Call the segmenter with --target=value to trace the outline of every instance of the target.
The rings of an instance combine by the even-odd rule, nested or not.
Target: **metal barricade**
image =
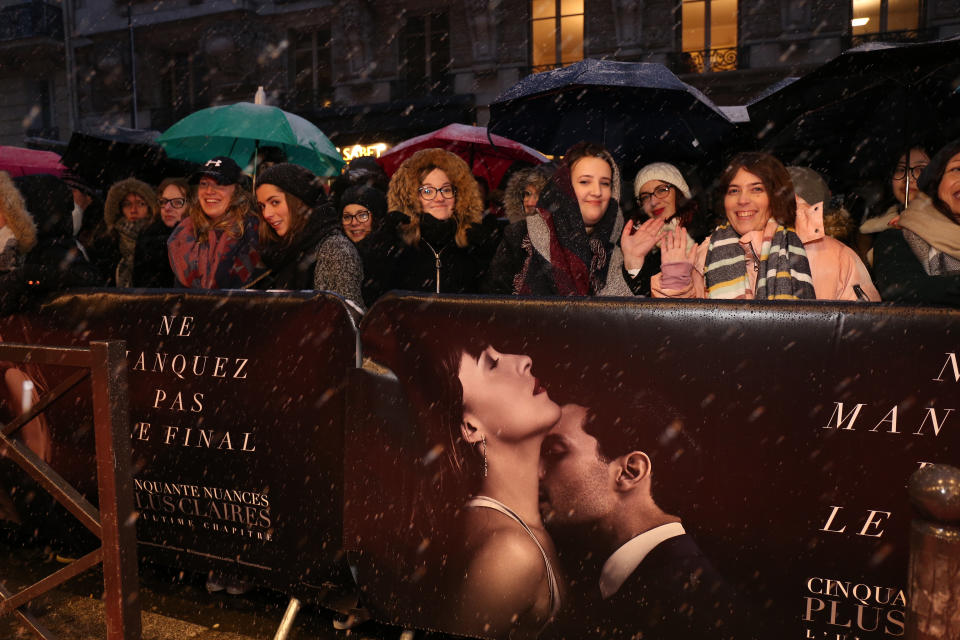
[[[0,343],[0,360],[13,362],[72,367],[80,369],[41,397],[37,403],[0,429],[0,443],[7,457],[15,462],[55,499],[102,541],[100,547],[34,584],[14,594],[0,586],[0,616],[14,614],[32,631],[41,637],[51,640],[52,636],[36,619],[22,608],[32,600],[102,562],[104,574],[106,631],[106,640],[140,640],[141,624],[136,550],[135,513],[133,500],[125,350],[125,341],[91,342],[89,348],[70,348]],[[89,376],[91,380],[95,434],[99,511],[62,477],[14,436],[18,430],[44,412],[49,406]]]
[[[960,638],[960,469],[947,465],[934,464],[924,466],[912,474],[908,486],[911,502],[918,514],[911,527],[906,636],[909,640],[947,640]]]

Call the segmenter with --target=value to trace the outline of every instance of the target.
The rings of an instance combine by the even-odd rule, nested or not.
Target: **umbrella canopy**
[[[190,175],[196,164],[167,157],[162,148],[156,141],[160,131],[117,128],[108,132],[73,132],[63,156],[63,162],[67,168],[90,184],[104,191],[116,182],[133,176],[149,184],[158,185],[164,178]]]
[[[432,132],[407,140],[393,148],[376,159],[388,175],[392,175],[403,161],[419,150],[429,148],[441,148],[456,154],[462,158],[469,164],[474,175],[484,178],[491,188],[498,188],[505,173],[516,161],[533,165],[547,162],[548,158],[539,152],[525,145],[501,136],[489,134],[487,128],[458,124],[451,124]]]
[[[625,167],[661,160],[696,162],[707,161],[735,129],[734,124],[700,91],[682,81],[666,67],[659,64],[587,59],[567,67],[528,76],[502,94],[490,106],[491,120],[490,131],[522,142],[552,154],[562,154],[577,141],[586,140],[604,144]]]
[[[885,173],[908,146],[919,144],[931,152],[960,133],[960,38],[946,41],[918,44],[874,43],[851,49],[804,76],[749,104],[748,110],[760,148],[775,154],[785,163],[809,166],[841,183],[854,184],[866,178],[887,179]]]
[[[242,102],[231,105],[207,108],[196,112],[178,121],[157,139],[170,157],[202,162],[217,156],[229,156],[243,167],[250,163],[258,148],[269,146],[282,148],[289,162],[302,166],[321,176],[331,176],[339,174],[345,162],[330,140],[313,124],[301,117],[272,106]]]
[[[61,163],[61,158],[59,154],[53,152],[10,146],[0,146],[0,171],[5,171],[12,177],[39,174],[48,174],[59,176],[63,174],[68,168]]]

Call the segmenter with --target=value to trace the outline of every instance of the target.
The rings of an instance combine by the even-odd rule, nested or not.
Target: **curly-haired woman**
[[[389,216],[382,230],[390,241],[373,243],[384,248],[384,255],[373,268],[383,272],[372,275],[389,288],[446,293],[476,293],[499,239],[499,229],[494,219],[482,219],[483,203],[479,188],[466,162],[454,154],[440,149],[426,149],[417,152],[403,162],[391,179],[388,194]]]

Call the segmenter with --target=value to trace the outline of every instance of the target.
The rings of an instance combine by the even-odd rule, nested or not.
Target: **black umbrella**
[[[562,154],[575,143],[584,140],[601,143],[628,169],[649,162],[662,160],[697,163],[709,160],[735,128],[733,123],[700,91],[682,81],[667,68],[659,64],[587,59],[564,68],[528,76],[502,94],[490,106],[490,132],[516,140],[550,154]]]
[[[871,43],[849,50],[803,77],[748,105],[748,111],[760,148],[775,154],[785,163],[809,166],[831,177],[838,183],[853,184],[870,177],[883,178],[894,160],[910,146],[920,144],[934,150],[960,133],[960,38],[932,43],[914,44]]]
[[[163,149],[155,140],[161,134],[157,131],[141,130],[119,128],[109,133],[89,133],[73,132],[61,161],[73,172],[89,183],[103,190],[107,189],[116,182],[129,177],[135,177],[154,186],[167,177],[187,176],[197,167],[194,163],[168,158]]]

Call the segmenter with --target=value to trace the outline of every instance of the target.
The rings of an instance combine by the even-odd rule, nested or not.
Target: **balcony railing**
[[[736,70],[745,65],[739,50],[735,48],[718,48],[675,53],[671,55],[670,65],[673,71],[679,74],[715,72]]]
[[[49,38],[57,40],[63,40],[63,27],[62,12],[60,7],[52,4],[34,1],[10,6],[0,9],[0,41],[12,41],[33,38]]]
[[[935,40],[939,37],[939,33],[937,29],[918,29],[916,30],[905,30],[855,35],[850,36],[850,46],[853,47],[866,43],[873,42],[924,42]]]

